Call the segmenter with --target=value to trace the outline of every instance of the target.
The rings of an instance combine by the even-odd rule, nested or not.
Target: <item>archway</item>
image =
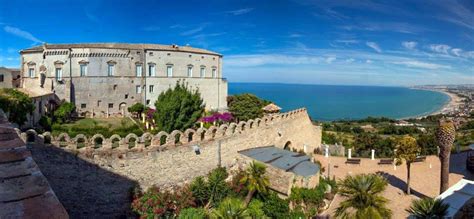
[[[291,141],[287,141],[285,144],[283,149],[286,150],[291,151]]]
[[[124,102],[123,102],[119,104],[119,110],[122,114],[122,116],[125,116],[127,112],[127,104]]]

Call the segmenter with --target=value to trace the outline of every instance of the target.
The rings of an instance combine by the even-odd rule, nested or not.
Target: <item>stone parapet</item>
[[[53,137],[49,131],[38,135],[33,129],[20,133],[20,135],[24,141],[29,141],[39,143],[44,143],[63,148],[65,150],[75,151],[76,153],[90,155],[108,155],[118,153],[118,154],[130,152],[147,152],[171,150],[177,147],[205,144],[210,142],[239,136],[260,129],[264,129],[270,126],[277,126],[299,117],[307,117],[307,113],[306,109],[302,108],[285,113],[269,115],[262,118],[258,118],[254,120],[242,121],[238,123],[223,124],[219,126],[212,126],[208,128],[188,129],[183,132],[179,130],[175,130],[170,133],[162,131],[154,135],[147,132],[140,136],[131,133],[124,137],[115,134],[108,138],[100,134],[96,134],[89,138],[83,134],[79,134],[73,137],[66,133],[62,133]],[[312,145],[317,147],[320,145]]]
[[[24,142],[19,137],[17,132],[6,119],[1,111],[0,114],[0,218],[69,218],[68,214],[52,190],[47,180],[43,175],[33,159]]]

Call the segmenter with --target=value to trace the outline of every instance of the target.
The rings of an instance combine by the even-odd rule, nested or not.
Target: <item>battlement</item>
[[[37,134],[36,131],[31,129],[19,134],[24,141],[40,143],[47,143],[64,149],[86,154],[95,153],[100,154],[121,153],[131,151],[157,151],[167,150],[188,145],[198,145],[207,143],[217,140],[235,137],[257,129],[262,129],[303,116],[308,116],[305,108],[302,108],[284,113],[267,116],[253,120],[243,121],[237,123],[223,124],[219,126],[212,126],[208,128],[188,129],[184,131],[175,130],[170,133],[162,131],[153,136],[151,133],[145,133],[141,136],[131,133],[123,138],[116,134],[106,139],[102,134],[96,134],[89,138],[83,134],[79,134],[73,137],[70,136],[66,133],[62,133],[57,136],[52,136],[50,132],[46,132],[42,134]]]

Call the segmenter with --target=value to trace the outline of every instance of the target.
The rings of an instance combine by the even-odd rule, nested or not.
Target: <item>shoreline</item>
[[[426,90],[441,93],[449,97],[449,101],[446,102],[442,107],[435,111],[430,113],[428,113],[425,115],[414,116],[401,119],[399,120],[408,119],[420,119],[429,116],[441,114],[448,114],[456,110],[462,103],[462,98],[457,95],[457,94],[449,92],[445,90],[437,89],[428,89],[416,88],[412,88],[410,89]]]

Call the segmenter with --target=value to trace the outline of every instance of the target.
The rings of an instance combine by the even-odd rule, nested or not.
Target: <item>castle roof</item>
[[[188,46],[167,45],[157,44],[142,44],[120,43],[78,43],[76,44],[45,44],[38,46],[33,47],[26,49],[20,51],[20,53],[41,52],[45,49],[67,49],[84,48],[107,49],[114,49],[147,50],[175,51],[180,52],[187,52],[203,54],[215,55],[222,56],[221,54],[207,50],[203,49],[196,48]]]

